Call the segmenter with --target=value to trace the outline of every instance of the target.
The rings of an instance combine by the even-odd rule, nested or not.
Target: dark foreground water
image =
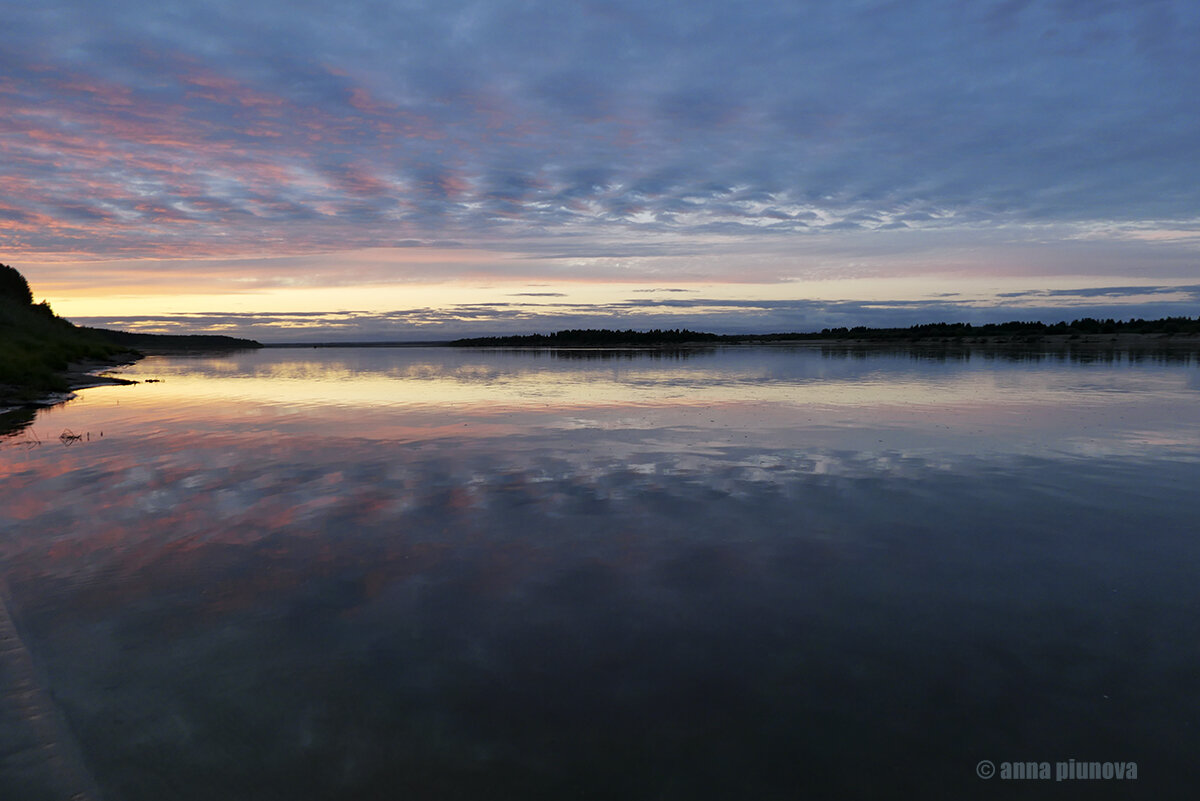
[[[88,390],[0,442],[0,799],[41,799],[77,792],[108,799],[542,799],[1190,798],[1200,778],[1200,366],[1193,357],[1056,357],[756,349],[675,355],[316,349],[264,351],[218,358],[145,358],[126,374],[161,382]],[[1105,763],[1128,778],[1054,781],[1068,761]],[[1013,762],[1048,763],[1050,779],[1012,779]]]

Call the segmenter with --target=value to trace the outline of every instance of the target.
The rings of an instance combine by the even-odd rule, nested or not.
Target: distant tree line
[[[1151,334],[1200,333],[1200,318],[1170,317],[1153,320],[1134,318],[1128,320],[1100,319],[1086,317],[1069,322],[1062,321],[1051,324],[1034,321],[1015,321],[977,325],[969,323],[932,323],[911,326],[907,328],[870,328],[862,326],[823,329],[820,333],[798,335],[805,338],[822,338],[845,339],[956,338],[1025,335],[1083,335],[1128,333]]]
[[[262,348],[261,343],[253,340],[222,335],[188,334],[152,334],[80,327],[84,331],[94,332],[99,336],[114,344],[133,348],[156,349],[212,350],[233,350]]]
[[[457,346],[507,346],[528,347],[615,346],[660,345],[721,341],[724,337],[711,333],[696,332],[685,329],[653,329],[648,331],[596,329],[570,329],[548,334],[482,337],[455,340],[449,344]]]
[[[974,325],[970,323],[930,323],[901,328],[872,328],[864,326],[825,328],[818,332],[800,332],[751,335],[724,335],[680,329],[653,329],[648,331],[597,329],[570,329],[547,334],[481,337],[455,340],[450,345],[477,347],[602,347],[678,345],[696,343],[802,340],[891,340],[960,339],[999,336],[1086,335],[1131,333],[1142,334],[1200,334],[1200,318],[1170,317],[1152,320],[1137,318],[1122,320],[1085,317],[1068,322],[1062,321],[1051,324],[1034,321],[1015,321]]]

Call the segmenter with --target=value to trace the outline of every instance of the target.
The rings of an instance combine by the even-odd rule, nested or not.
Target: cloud
[[[717,236],[732,242],[838,240],[843,233],[1004,230],[1038,226],[1193,219],[1200,172],[1200,113],[1191,98],[1200,44],[1200,9],[1189,3],[1109,4],[1079,15],[1062,3],[869,3],[814,5],[785,2],[703,4],[447,2],[426,8],[352,1],[335,5],[207,1],[182,4],[50,0],[9,9],[1,34],[0,197],[20,200],[0,229],[0,250],[30,258],[66,253],[96,257],[187,257],[310,253],[444,239],[613,256],[654,235]]]
[[[1193,300],[1200,300],[1200,285],[1180,285],[1172,286],[1153,285],[1149,286],[1132,286],[1098,287],[1067,289],[1047,289],[997,293],[997,298],[1103,298],[1116,299],[1150,295],[1180,295]]]
[[[550,302],[546,303],[496,301],[382,311],[198,313],[75,318],[84,325],[166,333],[179,332],[221,333],[252,337],[265,342],[369,341],[429,341],[471,336],[540,332],[574,328],[685,328],[723,333],[810,332],[837,326],[901,327],[936,321],[982,323],[1016,320],[1052,322],[1088,317],[1127,319],[1194,315],[1200,287],[1182,287],[1173,295],[1145,302],[1143,292],[1052,295],[1058,303],[1046,302],[1046,293],[1033,291],[969,300],[756,300],[715,298],[641,298],[605,303]]]

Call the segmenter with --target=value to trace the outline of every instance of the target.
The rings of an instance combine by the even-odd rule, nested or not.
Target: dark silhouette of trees
[[[458,346],[511,347],[597,347],[658,346],[726,342],[764,342],[798,340],[870,340],[874,341],[959,340],[993,337],[1035,338],[1047,335],[1105,335],[1126,333],[1147,334],[1200,334],[1200,318],[1170,317],[1149,321],[1138,318],[1126,320],[1088,318],[1049,324],[1037,321],[1013,321],[981,324],[940,322],[915,325],[905,328],[872,328],[864,326],[825,328],[818,332],[799,332],[750,335],[723,335],[679,329],[657,329],[641,332],[633,330],[585,329],[564,330],[555,333],[459,339],[449,344]]]
[[[7,298],[25,306],[33,305],[33,297],[29,286],[23,275],[11,266],[0,264],[0,297]]]
[[[1140,318],[1132,318],[1126,321],[1109,318],[1103,320],[1087,317],[1068,322],[1062,321],[1050,324],[1034,321],[1014,321],[976,325],[969,323],[935,323],[916,325],[906,328],[825,328],[818,334],[804,334],[796,336],[803,338],[861,339],[914,339],[984,337],[997,336],[1088,335],[1129,333],[1150,334],[1200,333],[1200,318],[1171,317],[1148,321]]]
[[[605,329],[570,329],[548,334],[484,337],[455,340],[450,344],[459,346],[508,347],[605,347],[665,345],[720,341],[723,337],[716,334],[690,331],[686,329],[657,329],[641,332],[630,329],[622,331]]]

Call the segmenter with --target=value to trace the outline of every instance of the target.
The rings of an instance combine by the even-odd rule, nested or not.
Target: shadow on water
[[[0,437],[14,437],[26,429],[34,422],[38,410],[34,408],[17,408],[0,414]]]

